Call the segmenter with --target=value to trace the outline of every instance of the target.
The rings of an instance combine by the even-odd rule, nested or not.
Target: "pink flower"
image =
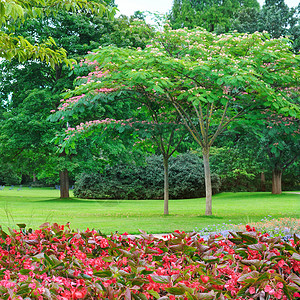
[[[279,266],[282,267],[284,266],[285,262],[282,258],[278,263]]]
[[[270,285],[266,285],[264,289],[265,292],[268,292],[272,290],[272,287]]]
[[[204,282],[202,283],[207,283],[209,281],[209,277],[207,276],[201,276],[203,275],[200,276],[202,281]]]
[[[282,289],[283,287],[283,283],[282,282],[278,282],[276,286],[277,288]]]
[[[30,283],[28,286],[33,289],[37,288],[36,287],[36,284],[33,282],[34,283]]]
[[[252,294],[254,294],[256,291],[254,287],[250,287],[249,289],[249,293]]]

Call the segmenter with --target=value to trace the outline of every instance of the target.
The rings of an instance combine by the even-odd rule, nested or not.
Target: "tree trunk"
[[[60,198],[69,198],[69,179],[68,170],[66,169],[59,172],[60,179]]]
[[[281,181],[282,175],[282,171],[277,169],[274,169],[272,173],[272,194],[281,194],[282,192]]]
[[[266,185],[265,176],[264,172],[261,172],[261,191],[264,192],[266,191]]]
[[[205,215],[212,215],[212,193],[211,176],[209,162],[209,148],[207,149],[203,149],[203,159],[204,167],[205,179],[206,197],[206,210]]]
[[[33,173],[33,182],[36,182],[37,178],[36,179],[36,175],[37,174]]]
[[[164,215],[168,215],[169,213],[168,203],[169,199],[169,185],[168,168],[168,158],[164,157],[163,156],[164,173]]]

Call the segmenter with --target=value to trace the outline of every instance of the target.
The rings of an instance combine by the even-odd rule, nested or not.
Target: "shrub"
[[[83,198],[101,198],[124,199],[162,199],[164,191],[164,177],[162,156],[151,156],[146,161],[145,166],[127,165],[120,165],[106,168],[103,174],[96,173],[92,174],[82,174],[75,184],[74,195]],[[205,187],[204,170],[202,162],[199,157],[193,154],[183,154],[169,159],[169,186],[170,198],[176,199],[195,198],[205,195]],[[218,192],[220,185],[219,177],[213,173],[212,176],[212,183],[213,193]]]
[[[235,169],[230,172],[220,175],[221,181],[221,189],[222,191],[231,192],[255,192],[259,190],[260,186],[260,174],[258,175],[252,173],[248,173],[246,170],[242,169]]]
[[[21,184],[22,177],[21,176],[16,170],[15,172],[15,168],[13,165],[7,164],[1,164],[0,173],[0,185],[16,185]]]
[[[266,234],[259,233],[248,225],[246,232],[232,233],[231,237],[225,238],[217,234],[211,235],[207,241],[195,233],[188,234],[177,230],[163,240],[141,231],[141,237],[115,234],[106,237],[98,231],[88,229],[84,232],[74,232],[67,226],[45,223],[37,231],[27,230],[25,224],[20,224],[20,230],[10,230],[10,235],[0,230],[0,268],[0,291],[1,299],[56,299],[60,300],[77,299],[168,299],[172,300],[179,299],[237,299],[241,300],[276,299],[299,299],[300,295],[300,239],[296,235],[288,243],[283,241],[279,237],[271,238]]]

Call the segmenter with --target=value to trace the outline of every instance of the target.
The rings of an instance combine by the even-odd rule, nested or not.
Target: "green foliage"
[[[26,223],[17,224],[18,230],[8,229],[8,233],[0,227],[0,252],[3,257],[0,264],[4,269],[10,268],[9,276],[5,272],[0,272],[0,280],[6,282],[0,288],[4,300],[19,297],[43,298],[96,299],[134,299],[138,300],[157,299],[180,299],[184,298],[193,300],[204,299],[208,300],[221,299],[258,299],[263,294],[267,300],[280,299],[297,299],[300,295],[299,290],[300,282],[299,261],[300,237],[295,233],[288,242],[278,237],[273,237],[256,231],[254,227],[246,226],[246,230],[231,233],[227,238],[218,233],[213,233],[206,239],[195,232],[189,233],[176,230],[162,238],[158,238],[140,229],[140,236],[134,237],[127,234],[111,233],[108,237],[99,230],[71,230],[69,223],[65,225],[51,224],[47,222],[42,224],[38,229],[26,228]]]
[[[263,107],[270,107],[275,110],[284,110],[286,114],[296,117],[300,116],[300,108],[293,101],[288,89],[299,87],[299,57],[291,53],[288,39],[270,39],[264,34],[256,32],[252,34],[241,34],[237,33],[218,35],[202,30],[195,29],[191,30],[186,29],[172,30],[166,25],[163,32],[157,32],[155,37],[145,49],[140,49],[108,47],[93,52],[86,58],[94,63],[96,69],[106,73],[100,80],[91,80],[81,81],[74,91],[70,92],[67,97],[81,97],[87,99],[102,89],[110,89],[130,92],[140,94],[154,100],[164,107],[163,102],[173,105],[188,130],[203,151],[207,181],[207,197],[210,198],[209,171],[208,157],[210,148],[221,133],[226,130],[228,126],[243,115],[250,114],[254,110]],[[211,199],[207,199],[207,214],[211,214]]]
[[[245,1],[229,0],[223,1],[215,0],[211,1],[207,0],[174,0],[171,13],[169,17],[172,28],[176,29],[186,27],[190,28],[202,27],[210,31],[215,31],[219,33],[228,32],[231,28],[232,19],[235,14],[239,13],[240,10],[249,9],[259,9],[259,3],[255,0]]]
[[[75,186],[74,195],[81,198],[95,198],[126,199],[162,199],[164,192],[164,186],[163,165],[161,156],[152,156],[148,158],[145,166],[127,165],[119,165],[106,168],[103,174],[82,174],[76,182]],[[169,161],[169,186],[170,198],[177,199],[195,198],[205,195],[204,172],[201,160],[196,155],[188,154],[183,154],[175,157],[171,157]],[[220,182],[219,178],[216,174],[212,174],[213,189],[214,193],[218,192],[220,186]]]
[[[0,35],[0,44],[1,46],[0,57],[10,60],[14,57],[20,61],[25,61],[31,59],[37,59],[49,64],[54,68],[55,65],[63,62],[71,66],[72,61],[67,59],[67,57],[65,49],[57,47],[55,41],[49,36],[44,42],[38,43],[35,40],[34,43],[30,43],[26,37],[14,35],[14,30],[30,19],[45,16],[52,15],[60,11],[69,11],[73,13],[91,13],[95,15],[103,15],[104,11],[110,12],[100,1],[93,1],[77,0],[71,1],[37,0],[28,2],[26,1],[16,1],[11,0],[0,3],[0,24],[1,28]],[[110,13],[113,14],[114,10]]]
[[[16,170],[14,166],[10,164],[1,162],[0,167],[1,165],[0,174],[0,185],[14,185],[21,184],[22,177],[20,175]]]
[[[0,63],[1,72],[0,77],[1,81],[0,94],[3,110],[0,135],[1,145],[0,149],[2,156],[13,164],[18,171],[31,177],[33,170],[41,182],[47,185],[51,183],[57,184],[58,171],[64,162],[56,157],[57,148],[49,142],[55,137],[55,131],[66,126],[66,122],[56,123],[49,122],[47,118],[52,110],[58,106],[61,92],[72,88],[75,77],[86,74],[87,68],[76,66],[71,70],[62,64],[57,64],[53,70],[47,63],[35,60],[31,60],[21,63],[15,58],[10,61],[5,60]],[[68,12],[60,11],[53,16],[52,14],[27,20],[21,27],[15,29],[16,35],[25,37],[32,43],[36,42],[40,43],[51,35],[59,47],[63,47],[68,52],[69,58],[80,60],[89,51],[100,46],[113,44],[117,46],[127,45],[144,47],[152,31],[143,21],[138,24],[126,18],[111,19],[107,17],[88,14],[73,14]],[[81,156],[82,162],[79,157],[72,158],[73,166],[69,161],[68,166],[72,177],[73,171],[82,172],[89,166],[93,166],[96,156],[97,164],[99,169],[99,156],[103,158],[100,164],[107,163],[111,158],[119,156],[124,147],[112,147],[101,144],[101,149],[106,151],[110,157],[104,157],[99,148],[96,152],[94,146],[95,140],[88,139],[89,144],[84,144],[81,140],[78,144],[76,155]],[[104,114],[111,114],[118,106],[120,111],[130,111],[126,105],[119,102],[117,106],[108,102],[101,107],[92,107],[84,113],[73,114],[69,121],[72,126],[72,120],[81,121],[91,118],[97,118]],[[87,155],[87,149],[90,149],[91,153]]]
[[[289,8],[287,4],[282,0],[273,0],[269,1],[266,1],[261,10],[252,8],[243,8],[234,15],[232,22],[231,29],[241,32],[254,33],[252,32],[259,31],[261,32],[266,31],[274,38],[278,38],[281,36],[288,36],[292,42],[292,46],[295,53],[298,53],[300,48],[300,6],[293,8]]]

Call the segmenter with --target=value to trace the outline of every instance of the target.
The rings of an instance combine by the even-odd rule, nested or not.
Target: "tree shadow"
[[[54,198],[36,201],[34,202],[38,202],[45,203],[45,202],[61,204],[62,203],[68,203],[66,204],[73,203],[96,203],[100,205],[107,206],[115,206],[119,205],[122,200],[116,200],[98,199],[82,199],[70,197],[71,198]]]
[[[213,216],[215,215],[208,216],[204,215],[200,215],[198,216],[197,217],[197,218],[204,219],[224,219],[224,217],[220,216]]]
[[[74,198],[70,197],[72,198],[49,198],[42,200],[34,201],[37,202],[43,202],[60,203],[78,203],[91,202],[94,200],[90,199],[80,199]]]

